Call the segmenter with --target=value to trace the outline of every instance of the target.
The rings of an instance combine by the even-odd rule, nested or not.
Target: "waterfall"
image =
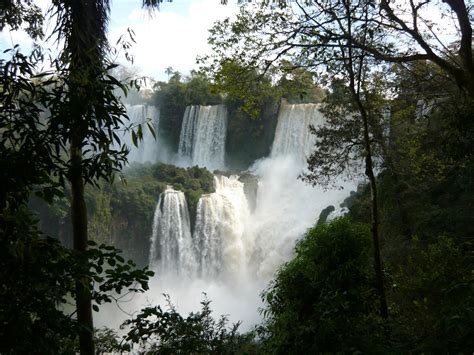
[[[197,119],[199,112],[200,106],[187,106],[184,114],[181,129],[179,143],[178,151],[180,156],[187,158],[192,159],[193,155],[194,140],[196,135]]]
[[[244,272],[246,261],[245,241],[243,239],[245,225],[249,214],[248,206],[244,190],[244,184],[238,180],[238,176],[227,177],[223,176],[214,176],[216,192],[202,196],[198,203],[195,231],[193,237],[194,248],[198,256],[199,274],[204,278],[212,278],[221,277],[233,280],[239,279]]]
[[[223,105],[205,106],[199,106],[193,105],[186,108],[181,129],[178,152],[180,157],[185,160],[187,165],[196,165],[210,169],[215,169],[224,168],[225,156],[225,144],[227,125],[227,111]]]
[[[198,203],[195,230],[191,239],[189,212],[184,194],[169,187],[160,196],[154,215],[153,234],[151,241],[150,262],[151,267],[167,274],[190,275],[197,275],[204,279],[225,278],[236,280],[242,277],[246,264],[246,254],[245,243],[243,239],[245,227],[249,213],[247,201],[244,191],[244,184],[238,180],[238,176],[214,176],[216,192],[202,195]]]
[[[294,155],[299,161],[306,161],[307,156],[310,154],[315,142],[315,137],[310,133],[309,128],[310,125],[316,126],[320,125],[324,122],[324,118],[322,114],[319,110],[319,104],[290,104],[282,103],[279,110],[278,119],[274,140],[271,153],[271,157],[287,155]]]
[[[143,141],[139,142],[138,147],[134,147],[130,132],[125,132],[123,136],[123,140],[130,150],[128,157],[129,162],[137,162],[141,163],[150,162],[156,162],[158,158],[159,149],[156,141],[145,122],[150,122],[156,133],[158,131],[159,121],[159,111],[154,106],[144,105],[125,105],[130,120],[127,125],[132,125],[135,127],[140,124],[142,125]]]
[[[261,301],[258,295],[274,277],[279,266],[292,258],[296,242],[318,220],[321,210],[331,204],[338,206],[355,186],[354,182],[339,182],[342,189],[326,190],[310,187],[297,177],[305,167],[305,158],[312,149],[315,138],[310,135],[308,126],[321,124],[325,121],[315,104],[290,105],[284,103],[280,108],[277,127],[271,155],[254,163],[247,173],[253,177],[245,180],[255,185],[246,188],[249,196],[256,195],[250,211],[243,184],[237,176],[214,176],[215,192],[202,195],[197,206],[194,231],[191,237],[189,215],[183,193],[169,188],[160,195],[155,214],[150,262],[151,267],[161,272],[152,282],[152,287],[156,287],[155,294],[169,293],[179,303],[180,309],[188,311],[195,310],[198,305],[200,292],[204,291],[211,298],[216,313],[230,314],[232,321],[244,320],[246,329],[260,320],[257,311]],[[226,116],[223,106],[189,106],[186,110],[181,131],[179,151],[182,158],[188,159],[188,163],[214,167],[224,163],[224,151]]]
[[[192,276],[196,267],[196,261],[192,246],[190,220],[187,203],[183,192],[177,191],[168,186],[166,190],[160,195],[154,216],[153,233],[151,241],[150,260],[150,264],[151,268],[167,274],[176,275],[185,275]]]

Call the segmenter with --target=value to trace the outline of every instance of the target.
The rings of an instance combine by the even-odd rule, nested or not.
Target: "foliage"
[[[365,225],[355,224],[345,217],[326,224],[320,224],[311,229],[297,244],[294,259],[280,268],[275,279],[262,296],[267,306],[263,312],[265,319],[266,345],[270,353],[302,353],[373,351],[379,350],[381,332],[380,321],[374,306],[375,295],[373,270],[371,260],[372,249],[369,228]]]
[[[123,323],[123,327],[131,327],[124,339],[126,343],[125,347],[130,349],[133,344],[138,344],[144,347],[150,352],[156,352],[162,354],[234,354],[241,345],[243,338],[237,333],[238,323],[228,327],[228,319],[223,315],[217,321],[213,318],[209,300],[205,299],[201,302],[202,309],[195,313],[191,313],[185,318],[179,314],[170,301],[169,296],[165,295],[169,308],[165,311],[159,306],[145,308],[134,318]]]
[[[347,176],[351,178],[361,175],[362,171],[361,167],[366,155],[366,148],[361,114],[348,86],[340,80],[334,80],[321,108],[326,120],[325,124],[318,127],[309,127],[311,133],[318,137],[315,144],[314,149],[308,159],[308,172],[303,175],[304,180],[312,184],[330,185],[334,183],[334,176]],[[384,101],[379,99],[380,103],[376,103],[378,90],[374,87],[372,94],[367,87],[364,102],[365,107],[373,106],[370,112],[369,128],[371,139],[372,156],[374,161],[379,162],[379,169],[384,157],[381,146],[385,144],[383,134],[377,134],[385,124],[382,112]]]
[[[329,215],[334,211],[335,211],[335,207],[332,205],[330,205],[323,209],[320,213],[317,224],[322,224],[326,222]]]
[[[3,210],[1,216],[0,243],[0,352],[5,353],[16,352],[20,353],[49,352],[59,352],[60,340],[75,337],[75,321],[58,309],[58,305],[65,304],[67,295],[73,291],[74,287],[71,262],[72,256],[70,251],[62,247],[56,240],[43,237],[36,228],[33,220],[27,209],[25,207],[17,209],[13,215],[7,210]]]
[[[160,136],[173,151],[177,151],[178,147],[181,125],[186,106],[191,105],[212,105],[219,104],[223,101],[219,96],[212,93],[210,83],[205,75],[192,71],[190,77],[183,79],[181,74],[169,67],[167,71],[169,78],[168,82],[157,82],[154,87],[153,103],[160,108],[160,119],[159,128]]]
[[[387,296],[390,308],[390,318],[385,322],[376,314],[371,261],[371,246],[368,228],[344,218],[314,227],[297,245],[295,258],[278,270],[276,278],[263,295],[266,306],[264,311],[265,320],[259,332],[264,338],[265,351],[269,353],[334,352],[346,351],[379,352],[391,351],[400,352],[465,352],[472,348],[472,333],[474,318],[473,277],[472,272],[473,250],[470,242],[460,243],[454,238],[442,236],[426,241],[414,237],[409,240],[384,240],[385,277],[390,285]],[[357,199],[351,209],[358,209]]]
[[[250,65],[241,57],[226,58],[219,60],[211,56],[207,56],[199,59],[201,70],[213,78],[213,89],[225,95],[228,100],[239,102],[239,109],[253,118],[257,118],[268,101],[278,102],[282,98],[292,103],[313,103],[321,102],[325,95],[324,90],[318,87],[313,73],[305,69],[292,66],[290,62],[285,61],[276,69],[267,68],[263,69]],[[223,30],[218,24],[211,31],[209,42],[217,48],[223,45],[216,34]],[[279,77],[279,81],[275,82],[275,77]]]
[[[214,177],[210,172],[203,168],[196,167],[186,168],[181,168],[171,165],[159,163],[149,167],[144,166],[134,171],[130,172],[131,176],[140,176],[145,177],[147,176],[159,181],[163,184],[172,186],[173,188],[184,192],[190,213],[191,221],[192,225],[194,225],[196,214],[197,205],[200,197],[203,193],[209,193],[214,192]]]
[[[35,66],[41,57],[41,52],[36,48],[30,58],[20,53],[17,45],[11,49],[4,52],[6,59],[0,59],[0,107],[0,218],[1,280],[0,295],[1,299],[0,324],[0,349],[1,353],[16,350],[20,352],[48,351],[58,349],[59,337],[70,338],[75,323],[57,309],[58,305],[64,302],[66,294],[73,290],[69,261],[71,257],[70,253],[53,240],[45,237],[37,230],[34,220],[26,208],[26,202],[34,186],[36,194],[47,200],[51,200],[62,193],[57,180],[51,179],[50,171],[59,157],[59,152],[51,148],[57,137],[56,133],[47,127],[42,120],[43,105],[47,105],[57,100],[48,88],[55,83],[54,79],[44,77],[35,70]],[[10,10],[21,12],[26,8],[11,8]],[[12,26],[20,25],[21,19],[13,18],[20,21]]]
[[[205,67],[201,69],[212,74],[213,80],[213,89],[226,95],[228,99],[240,102],[240,109],[254,118],[258,115],[259,109],[267,100],[273,98],[276,102],[278,98],[278,94],[269,77],[254,68],[246,66],[237,60],[231,59],[221,62],[219,68],[209,67]]]
[[[229,123],[226,144],[226,150],[227,164],[234,168],[245,169],[257,159],[269,155],[277,122],[277,113],[279,104],[283,99],[292,103],[313,102],[320,102],[324,96],[323,90],[316,85],[312,73],[302,68],[290,70],[290,65],[286,63],[285,75],[278,82],[274,82],[273,73],[260,70],[251,66],[247,66],[236,58],[227,59],[219,63],[209,63],[210,57],[205,57],[198,60],[202,64],[201,71],[212,77],[212,89],[224,95],[226,106],[229,112],[228,119]]]
[[[48,87],[58,82],[53,78],[44,78],[45,74],[38,73],[35,68],[36,65],[41,58],[41,52],[36,50],[28,57],[19,52],[19,46],[5,51],[5,56],[10,56],[9,60],[0,58],[0,88],[0,104],[2,108],[0,115],[0,180],[0,202],[3,209],[7,200],[14,206],[24,200],[35,184],[36,188],[35,193],[48,201],[52,200],[54,196],[62,194],[57,179],[52,179],[48,174],[51,168],[60,158],[60,150],[51,149],[58,137],[57,133],[44,123],[41,116],[45,110],[39,104],[44,106],[51,105],[58,100]],[[20,174],[12,174],[16,171]]]
[[[431,242],[427,243],[413,237],[407,246],[403,264],[392,264],[391,268],[395,285],[392,294],[393,303],[397,305],[397,312],[394,318],[394,348],[398,348],[402,351],[431,352],[443,351],[452,352],[466,352],[473,348],[474,304],[473,292],[474,288],[474,280],[472,272],[473,253],[471,245],[457,245],[454,239],[441,236]]]
[[[289,62],[283,61],[279,69],[282,73],[282,77],[278,81],[277,85],[282,92],[282,97],[291,103],[318,103],[323,101],[326,95],[325,91],[321,87],[317,86],[317,79],[314,73],[302,67],[295,67]]]
[[[5,0],[0,6],[0,31],[3,31],[6,26],[13,30],[24,29],[31,38],[36,39],[43,37],[43,28],[42,28],[44,19],[41,10],[38,5],[34,4],[32,0]]]
[[[185,193],[192,221],[195,221],[196,210],[199,199],[203,193],[209,193],[214,191],[214,184],[213,175],[205,169],[194,167],[186,169],[159,163],[154,165],[146,165],[134,164],[124,172],[126,179],[112,184],[102,184],[98,187],[88,187],[85,192],[85,198],[87,203],[89,224],[88,229],[91,240],[101,244],[113,245],[118,248],[124,250],[126,256],[141,266],[147,265],[149,257],[150,238],[154,212],[160,193],[165,190],[167,185],[171,185]],[[57,197],[52,205],[45,204],[38,199],[31,199],[30,208],[37,214],[40,221],[40,229],[50,235],[58,238],[67,245],[73,244],[70,229],[70,217],[66,212],[69,207],[69,200]]]
[[[264,296],[267,305],[263,336],[270,353],[343,352],[469,352],[473,349],[474,309],[472,269],[473,198],[473,78],[471,9],[466,1],[422,2],[399,8],[396,2],[360,3],[319,1],[301,3],[264,1],[244,8],[234,24],[228,20],[216,25],[210,34],[216,57],[209,57],[212,80],[198,72],[183,80],[171,67],[169,83],[158,83],[155,99],[162,108],[162,130],[176,148],[185,105],[222,103],[215,91],[226,94],[230,131],[227,149],[236,165],[244,165],[269,151],[276,105],[282,97],[294,102],[320,101],[324,95],[328,125],[317,131],[320,151],[313,156],[315,178],[324,179],[344,170],[353,158],[361,154],[362,133],[356,105],[340,63],[347,61],[346,54],[352,51],[363,64],[360,73],[369,74],[361,83],[359,98],[369,114],[369,139],[381,171],[377,183],[381,199],[381,235],[391,319],[382,321],[376,314],[367,228],[344,219],[314,227],[297,246],[295,259],[283,266]],[[145,264],[153,210],[159,193],[169,184],[186,192],[192,215],[201,194],[213,191],[212,174],[199,168],[181,169],[165,165],[145,166],[128,172],[128,183],[106,185],[98,179],[112,180],[126,161],[126,148],[112,149],[111,142],[121,143],[114,130],[126,120],[125,110],[113,93],[117,87],[127,91],[109,72],[115,67],[102,56],[108,47],[104,36],[109,2],[52,1],[59,18],[55,33],[67,41],[63,55],[51,65],[56,70],[40,74],[34,68],[43,55],[38,47],[27,57],[14,46],[0,61],[0,353],[60,353],[77,350],[76,335],[82,329],[71,314],[60,308],[74,298],[79,287],[90,290],[96,306],[116,300],[116,293],[145,290],[150,272],[124,260],[118,250],[102,243],[113,241],[119,246],[139,248],[135,257]],[[201,311],[184,318],[173,309],[149,308],[126,324],[132,327],[128,341],[137,344],[146,338],[154,349],[172,352],[236,352],[237,328],[227,328],[225,319],[213,321],[207,300]],[[55,205],[41,208],[42,228],[54,220],[58,223],[49,232],[67,241],[70,203],[63,192],[64,181],[77,173],[101,189],[86,188],[90,234],[98,243],[80,256],[41,234],[25,205],[31,192]],[[32,38],[41,38],[41,13],[31,0],[3,2],[1,6],[0,28],[25,28]],[[444,43],[435,24],[423,15],[430,5],[455,21],[456,46]],[[351,200],[350,213],[354,220],[368,222],[370,211],[369,188],[363,187]],[[118,342],[113,330],[98,334],[103,351],[117,348]],[[381,112],[388,103],[392,107],[388,136]],[[328,95],[315,85],[316,81],[327,85],[336,73]],[[86,3],[91,5],[88,16],[77,10]],[[341,19],[349,21],[348,31],[340,31]],[[384,62],[404,63],[389,68],[378,65]]]
[[[119,337],[116,331],[106,327],[95,330],[95,336],[94,340],[96,345],[96,350],[98,354],[109,353],[120,349]]]
[[[145,269],[137,269],[133,262],[124,260],[117,249],[103,245],[93,245],[86,255],[78,255],[63,246],[55,239],[46,237],[37,230],[35,221],[26,207],[22,206],[12,215],[5,209],[1,216],[2,226],[0,230],[1,255],[0,260],[1,267],[0,302],[0,351],[7,353],[13,352],[18,353],[60,353],[66,344],[76,338],[79,326],[74,316],[74,312],[68,315],[67,306],[74,297],[76,292],[74,279],[79,275],[89,275],[94,282],[92,298],[95,302],[94,309],[98,310],[97,305],[114,301],[119,294],[125,292],[142,292],[148,288],[147,283],[148,279],[153,273]]]
[[[280,99],[284,98],[292,103],[309,102],[320,102],[324,96],[323,90],[316,86],[312,73],[302,68],[292,71],[288,69],[286,74],[278,83],[273,83],[271,75],[258,71],[253,68],[240,65],[237,61],[229,60],[217,68],[203,66],[200,72],[192,72],[189,78],[182,78],[180,73],[168,67],[167,72],[169,76],[168,82],[159,82],[155,85],[154,102],[160,109],[160,119],[161,139],[177,151],[182,121],[186,106],[191,105],[207,105],[224,103],[228,111],[228,123],[226,145],[226,164],[234,169],[245,169],[255,160],[269,154],[277,121],[277,112]],[[212,74],[212,81],[208,76]],[[201,58],[203,64],[205,59]]]
[[[242,100],[233,100],[229,98],[226,101],[226,106],[228,110],[228,129],[226,141],[226,164],[235,169],[245,170],[256,160],[270,154],[272,144],[277,123],[277,115],[278,103],[274,97],[266,97],[261,103],[259,107],[257,116],[253,117],[242,109],[243,104]]]
[[[281,91],[277,86],[273,85],[270,77],[250,67],[246,67],[233,60],[229,60],[221,65],[218,70],[211,67],[203,67],[201,70],[213,76],[212,89],[226,96],[225,102],[228,112],[228,124],[226,144],[227,165],[235,168],[244,169],[251,165],[253,161],[269,154],[275,131],[278,105],[281,95]]]
[[[381,200],[381,221],[382,249],[386,266],[386,278],[389,285],[388,299],[391,306],[392,318],[390,322],[392,350],[400,351],[431,352],[435,351],[462,352],[472,347],[473,300],[472,296],[472,216],[467,212],[470,208],[473,196],[472,133],[472,100],[467,99],[442,78],[436,76],[429,65],[417,65],[409,70],[396,68],[398,91],[392,107],[389,153],[396,175],[385,169],[379,176],[378,183]],[[366,223],[369,219],[369,192],[367,186],[354,196],[350,210],[351,217]],[[427,87],[427,77],[434,78],[432,87]]]
[[[324,80],[325,73],[334,70],[333,66],[345,58],[343,51],[350,49],[374,60],[389,63],[398,63],[409,64],[415,62],[430,61],[441,69],[442,73],[472,95],[472,77],[474,70],[472,51],[472,9],[466,1],[447,1],[443,3],[420,2],[404,6],[398,2],[384,0],[377,3],[353,3],[343,0],[334,1],[318,0],[309,2],[273,2],[269,1],[245,2],[235,20],[226,19],[215,24],[211,31],[209,42],[213,49],[213,53],[207,60],[211,65],[219,67],[231,60],[236,60],[243,66],[257,67],[266,71],[272,68],[285,67],[285,62],[290,62],[294,68],[307,68],[318,73]],[[344,28],[350,12],[350,29]],[[439,23],[441,18],[449,18],[452,22]],[[433,20],[433,12],[440,16]],[[452,45],[453,37],[458,45]]]
[[[4,261],[9,266],[17,266],[18,270],[4,269],[14,275],[20,272],[15,278],[6,278],[2,288],[14,294],[14,302],[5,301],[2,316],[2,338],[7,332],[3,330],[10,324],[29,341],[20,341],[13,335],[4,341],[6,352],[57,352],[61,338],[74,338],[79,332],[82,352],[93,352],[91,302],[110,302],[112,296],[103,294],[112,290],[119,293],[126,289],[137,291],[146,287],[149,274],[146,270],[135,270],[133,262],[126,263],[116,250],[104,246],[87,250],[87,220],[84,201],[84,184],[96,183],[100,179],[111,180],[126,160],[127,150],[114,131],[127,117],[123,106],[113,91],[118,87],[126,92],[126,87],[108,73],[114,66],[105,55],[108,48],[105,36],[105,26],[108,13],[108,2],[52,1],[51,14],[56,16],[56,25],[51,36],[57,36],[58,42],[65,45],[61,55],[49,62],[50,71],[40,73],[36,64],[44,64],[43,52],[37,45],[30,56],[21,55],[17,46],[4,52],[6,59],[0,59],[1,70],[0,165],[11,169],[2,169],[1,179],[0,214],[1,243],[5,245]],[[38,232],[32,219],[22,212],[32,189],[48,202],[64,197],[65,180],[69,180],[73,197],[71,201],[75,252],[59,247]],[[2,3],[1,30],[7,25],[17,30],[27,23],[27,33],[34,39],[42,36],[42,16],[38,7],[28,0]],[[57,309],[66,302],[66,295],[75,298],[77,303],[74,319]],[[16,301],[32,305],[32,309],[26,308],[23,315]],[[117,268],[104,270],[105,275],[100,275],[104,261]],[[92,291],[92,281],[99,283],[98,290]],[[52,248],[50,254],[44,250],[45,246]],[[25,263],[25,254],[31,258]],[[114,140],[119,148],[112,147]],[[29,280],[29,271],[34,277]],[[31,289],[40,291],[32,294]],[[45,285],[55,291],[45,289]]]

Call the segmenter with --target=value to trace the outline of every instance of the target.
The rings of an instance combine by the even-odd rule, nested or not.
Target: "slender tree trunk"
[[[86,262],[86,259],[81,257],[87,250],[88,244],[88,230],[87,210],[84,195],[84,183],[82,169],[82,156],[80,138],[74,138],[70,148],[72,165],[70,177],[72,196],[71,211],[71,215],[73,230],[73,246],[80,260]],[[91,298],[90,279],[84,275],[79,275],[75,281],[76,287],[76,298],[77,318],[80,328],[79,333],[80,355],[94,355],[93,328],[92,305]]]
[[[69,77],[71,128],[71,137],[70,154],[71,162],[70,179],[72,194],[72,206],[73,244],[80,261],[84,263],[88,263],[85,253],[88,247],[88,231],[87,210],[84,197],[85,173],[83,165],[82,144],[87,137],[88,128],[92,123],[93,117],[91,117],[95,100],[94,91],[97,86],[98,74],[103,67],[101,47],[106,40],[105,35],[105,25],[107,18],[108,4],[106,0],[93,1],[89,0],[64,0],[70,12],[71,24],[71,30],[67,39],[67,50],[70,57],[69,70]],[[77,318],[80,328],[79,333],[80,355],[94,355],[92,300],[91,279],[86,275],[78,275],[76,281],[76,296]]]
[[[369,119],[367,111],[353,85],[351,85],[351,90],[358,107],[363,123],[363,131],[365,150],[365,173],[369,180],[371,195],[371,228],[374,250],[374,265],[376,280],[376,289],[378,293],[380,302],[380,313],[383,318],[388,318],[388,311],[384,285],[383,278],[383,271],[380,253],[379,223],[378,192],[376,182],[376,177],[374,173],[373,166],[372,151],[369,127]]]
[[[365,172],[370,182],[371,196],[371,229],[374,248],[374,264],[376,280],[376,287],[380,300],[380,313],[383,318],[388,318],[388,311],[383,278],[382,264],[380,254],[379,232],[378,195],[376,183],[376,178],[373,171],[373,164],[370,149],[370,143],[366,144],[366,149],[367,151],[365,161],[366,168]]]
[[[383,318],[388,318],[388,311],[384,285],[383,278],[383,271],[380,253],[379,230],[379,221],[378,194],[376,182],[376,177],[374,173],[373,166],[372,151],[369,127],[369,120],[368,113],[360,98],[359,92],[355,87],[355,78],[351,59],[350,63],[351,67],[349,71],[350,77],[350,87],[352,95],[356,103],[362,119],[363,127],[363,132],[365,151],[365,173],[369,181],[371,193],[371,231],[374,249],[374,265],[376,280],[375,286],[380,300],[380,313]]]
[[[351,94],[356,104],[362,119],[365,151],[365,173],[369,180],[371,191],[371,231],[374,249],[374,265],[376,280],[375,286],[380,300],[380,313],[383,318],[388,318],[388,311],[386,298],[383,279],[382,264],[380,254],[379,232],[378,199],[376,182],[376,178],[373,169],[372,151],[369,126],[369,114],[361,99],[361,89],[363,85],[364,78],[365,56],[360,54],[354,57],[354,50],[350,39],[347,43],[347,52],[342,48],[341,53],[344,60],[346,69],[349,76]],[[349,33],[349,38],[352,38],[352,13],[350,0],[345,1],[347,27],[345,30]],[[366,17],[367,15],[367,4],[366,6]]]

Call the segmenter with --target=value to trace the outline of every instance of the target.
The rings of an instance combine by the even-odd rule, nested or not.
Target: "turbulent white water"
[[[326,221],[331,221],[335,219],[346,215],[349,213],[349,209],[346,207],[340,207],[334,210],[335,211],[330,212],[326,219]]]
[[[185,272],[183,275],[205,279],[239,279],[245,274],[246,258],[246,251],[244,247],[243,235],[249,212],[247,202],[243,188],[243,183],[239,181],[237,176],[214,176],[216,192],[203,195],[198,202],[195,227],[192,239],[188,208],[183,193],[169,188],[161,194],[155,212],[150,259],[150,266],[163,274]]]
[[[184,193],[168,187],[160,196],[155,211],[153,226],[153,232],[151,240],[150,259],[150,267],[158,271],[161,275],[165,274],[178,275],[192,275],[196,267],[195,255],[192,248],[192,241],[191,237],[189,212]]]
[[[324,117],[319,110],[319,104],[292,104],[282,103],[280,106],[278,120],[271,155],[272,157],[286,155],[291,155],[304,162],[312,150],[316,137],[309,132],[309,125],[317,126],[324,123]]]
[[[128,123],[133,125],[135,127],[142,124],[143,140],[136,148],[133,144],[132,137],[130,132],[124,132],[123,136],[123,140],[130,150],[128,157],[128,161],[142,163],[149,162],[153,163],[158,161],[160,153],[159,145],[153,136],[146,123],[149,122],[157,134],[159,123],[159,111],[154,106],[144,105],[126,105],[127,113],[130,119]]]
[[[232,176],[228,178],[224,176],[215,176],[215,182],[216,192],[202,196],[198,204],[196,223],[193,239],[197,257],[199,261],[199,273],[203,279],[216,278],[231,279],[236,280],[242,278],[245,272],[246,260],[245,241],[242,239],[249,212],[248,205],[243,187],[243,183],[239,181],[237,176]]]
[[[178,152],[181,159],[183,159],[186,165],[205,167],[211,170],[216,169],[223,169],[225,166],[225,143],[227,127],[227,112],[225,106],[221,105],[207,106],[201,106],[193,105],[187,107],[183,119],[180,136]]]

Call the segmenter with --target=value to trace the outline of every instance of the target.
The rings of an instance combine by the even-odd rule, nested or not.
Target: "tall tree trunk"
[[[70,32],[66,40],[68,53],[70,58],[69,69],[69,89],[70,93],[69,112],[71,122],[70,153],[71,165],[69,177],[72,191],[72,206],[73,244],[80,261],[84,263],[89,263],[84,255],[88,247],[88,231],[87,210],[84,197],[85,173],[83,162],[82,147],[84,140],[88,138],[88,130],[93,124],[93,115],[96,98],[94,93],[97,89],[99,74],[103,69],[103,55],[104,43],[106,43],[105,30],[108,12],[108,0],[63,0],[70,14]],[[80,355],[94,355],[92,303],[91,292],[91,279],[86,275],[78,275],[76,281],[76,296],[77,318],[80,328],[79,333]]]
[[[388,311],[384,285],[383,278],[383,271],[380,253],[379,222],[378,193],[376,181],[376,177],[374,173],[372,155],[373,157],[369,126],[369,114],[361,99],[359,89],[356,89],[355,80],[355,74],[352,68],[353,64],[351,54],[349,58],[351,67],[349,71],[350,77],[350,87],[353,98],[357,104],[358,110],[361,116],[363,125],[363,132],[365,151],[365,174],[369,180],[371,195],[371,232],[373,241],[374,253],[375,284],[380,303],[380,313],[383,318],[388,318]],[[361,80],[360,75],[358,77],[359,83]]]
[[[371,232],[373,241],[374,253],[374,265],[376,281],[376,288],[380,302],[380,313],[383,318],[388,318],[388,311],[383,278],[383,271],[380,253],[379,222],[378,193],[375,174],[374,174],[371,143],[369,125],[369,118],[367,110],[361,100],[359,93],[355,88],[354,81],[351,79],[351,89],[352,95],[356,103],[362,119],[363,127],[363,133],[365,149],[365,174],[369,180],[371,195]]]
[[[369,180],[371,195],[371,232],[373,241],[374,253],[374,265],[376,281],[376,288],[380,302],[380,313],[383,318],[388,318],[388,311],[384,285],[383,278],[383,271],[380,253],[379,222],[378,193],[375,174],[374,174],[371,143],[369,125],[369,117],[366,108],[362,102],[360,96],[359,91],[355,89],[354,80],[351,79],[351,89],[352,95],[356,103],[362,119],[363,127],[363,132],[365,151],[365,174]],[[351,70],[351,76],[355,73]]]
[[[361,53],[354,57],[354,48],[351,40],[352,36],[352,20],[351,1],[347,0],[344,4],[346,11],[347,28],[345,30],[349,35],[349,39],[347,43],[347,50],[342,47],[341,54],[349,77],[351,93],[362,119],[363,127],[363,134],[365,150],[365,173],[369,180],[371,192],[371,231],[374,249],[374,266],[376,279],[375,285],[380,301],[380,313],[383,318],[388,318],[388,311],[383,279],[382,264],[380,254],[379,232],[378,199],[376,182],[376,178],[373,169],[372,149],[370,136],[369,123],[369,114],[361,98],[361,88],[363,88],[365,64],[365,56]],[[367,4],[365,12],[367,17]],[[365,32],[364,41],[367,36]]]
[[[82,160],[81,141],[80,137],[75,137],[71,144],[70,150],[72,167],[71,168],[70,179],[72,195],[71,211],[71,215],[73,231],[73,246],[80,260],[86,262],[85,258],[80,257],[87,251],[88,241],[88,229],[87,210],[84,195],[84,182],[82,168]],[[84,275],[78,275],[75,281],[76,289],[76,300],[77,318],[79,325],[79,333],[80,355],[94,355],[93,328],[92,305],[91,297],[90,278]]]
[[[388,318],[388,311],[384,285],[382,264],[380,254],[379,231],[378,197],[376,178],[373,169],[373,164],[370,143],[367,138],[369,137],[368,132],[367,122],[364,120],[364,136],[368,136],[365,140],[366,147],[365,168],[365,173],[369,180],[371,193],[371,228],[374,250],[374,264],[376,280],[376,287],[380,301],[380,313],[383,318]]]

